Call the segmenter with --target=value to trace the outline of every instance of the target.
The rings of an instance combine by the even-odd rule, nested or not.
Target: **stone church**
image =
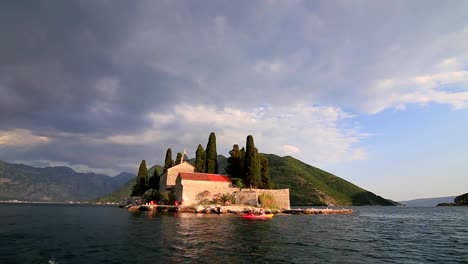
[[[200,198],[211,199],[216,195],[229,194],[236,196],[236,203],[258,206],[258,196],[263,193],[267,193],[275,197],[275,200],[278,206],[283,209],[290,209],[289,193],[289,189],[269,190],[271,189],[241,189],[233,186],[231,179],[227,176],[219,174],[212,174],[196,172],[195,167],[186,161],[182,160],[181,163],[170,168],[160,176],[159,192],[167,191],[171,191],[175,197],[176,201],[180,202],[184,205],[195,205],[201,203]]]

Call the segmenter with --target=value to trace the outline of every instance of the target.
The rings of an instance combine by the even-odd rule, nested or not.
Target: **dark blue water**
[[[468,207],[409,208],[401,207],[356,207],[354,215],[277,215],[272,220],[251,221],[243,219],[237,215],[218,215],[159,213],[153,214],[145,212],[133,213],[114,207],[83,205],[4,205],[0,206],[0,263],[48,263],[53,257],[59,263],[244,263],[455,263],[468,263]]]

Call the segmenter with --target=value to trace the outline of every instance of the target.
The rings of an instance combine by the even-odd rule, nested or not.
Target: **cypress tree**
[[[269,173],[269,169],[268,160],[264,155],[260,154],[259,154],[261,169],[261,188],[266,189],[270,189],[271,187],[271,181]]]
[[[141,196],[148,188],[148,173],[145,160],[142,160],[139,169],[135,185],[133,186],[131,196]]]
[[[236,143],[234,146],[233,144],[233,149],[229,152],[230,156],[227,161],[228,164],[225,170],[228,175],[232,178],[242,178],[242,171],[243,163],[241,150],[240,150],[238,145]]]
[[[149,178],[149,187],[150,189],[154,189],[159,190],[159,184],[160,176],[158,170],[157,172],[157,168],[155,168],[154,172],[152,177]]]
[[[216,137],[214,132],[211,132],[209,138],[208,143],[206,149],[206,159],[205,172],[208,173],[218,173],[217,155],[216,144]]]
[[[176,158],[175,165],[177,165],[181,163],[182,157],[182,153],[178,152]]]
[[[244,159],[244,182],[246,186],[259,187],[261,186],[260,163],[259,162],[257,149],[255,147],[253,137],[249,135],[246,142],[246,147]]]
[[[148,181],[148,172],[146,164],[146,161],[144,160],[142,160],[140,165],[138,173],[138,177],[140,178],[140,177],[145,179],[145,182],[147,185]]]
[[[172,155],[172,151],[171,148],[168,148],[166,152],[166,154],[164,166],[164,172],[168,171],[166,170],[172,167],[173,165]]]
[[[205,172],[205,166],[206,160],[205,152],[200,143],[197,148],[196,153],[195,167],[196,171],[201,172]]]

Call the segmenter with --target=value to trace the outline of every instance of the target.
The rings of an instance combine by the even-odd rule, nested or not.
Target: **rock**
[[[200,206],[196,207],[195,212],[198,213],[202,213],[206,210],[205,209],[202,205],[198,205]]]

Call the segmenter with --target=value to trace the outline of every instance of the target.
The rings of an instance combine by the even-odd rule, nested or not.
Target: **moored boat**
[[[273,214],[263,214],[259,215],[251,214],[244,214],[243,213],[242,218],[247,219],[271,219],[273,216]]]

